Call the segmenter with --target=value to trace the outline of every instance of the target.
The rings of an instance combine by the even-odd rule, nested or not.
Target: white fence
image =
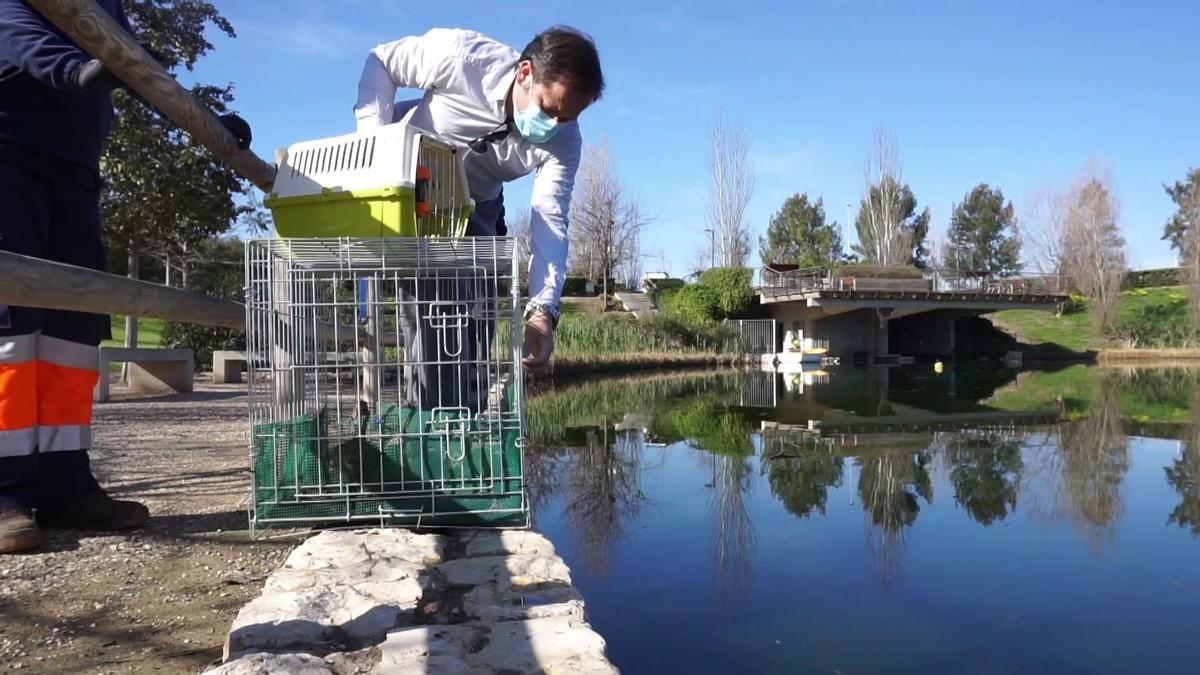
[[[776,352],[776,321],[772,319],[738,320],[727,319],[726,324],[740,333],[743,352],[750,354],[772,354]]]

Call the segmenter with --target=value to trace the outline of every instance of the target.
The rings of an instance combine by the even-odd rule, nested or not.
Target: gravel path
[[[68,672],[197,672],[220,658],[223,640],[238,609],[259,594],[264,577],[281,563],[297,538],[249,540],[247,529],[248,466],[245,434],[246,398],[244,385],[198,385],[195,393],[154,399],[122,400],[96,406],[93,464],[101,481],[114,495],[141,500],[151,508],[152,522],[143,530],[115,535],[59,531],[51,533],[49,547],[31,555],[0,556],[0,671],[61,673]]]

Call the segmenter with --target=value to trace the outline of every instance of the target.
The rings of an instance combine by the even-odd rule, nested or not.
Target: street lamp
[[[712,228],[707,228],[703,231],[710,234],[710,268],[715,267],[715,232]]]
[[[843,239],[844,243],[848,246],[849,245],[852,223],[851,216],[852,218],[852,211],[851,213],[852,205],[848,200],[844,205],[846,210],[846,216],[845,233]]]

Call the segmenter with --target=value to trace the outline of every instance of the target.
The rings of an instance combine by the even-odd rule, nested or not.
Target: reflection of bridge
[[[767,421],[762,422],[759,432],[766,446],[773,441],[788,441],[800,445],[811,444],[842,448],[888,447],[905,447],[915,444],[925,446],[934,433],[969,432],[973,434],[999,434],[1009,438],[1022,438],[1028,432],[1043,433],[1047,425],[1056,423],[1062,418],[1056,413],[1036,412],[951,413],[926,419],[904,417],[860,418],[845,422],[812,420],[809,424],[784,424]]]
[[[853,273],[853,267],[840,270],[793,269],[777,265],[762,269],[756,294],[780,327],[776,345],[781,352],[795,341],[802,344],[813,339],[829,342],[829,354],[846,358],[857,354],[923,356],[950,356],[959,350],[956,334],[956,320],[1006,309],[1052,310],[1068,299],[1056,277],[1005,279],[929,270],[916,278],[882,278]]]

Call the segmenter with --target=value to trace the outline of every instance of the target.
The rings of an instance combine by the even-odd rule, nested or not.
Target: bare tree
[[[623,260],[618,263],[615,275],[616,281],[629,289],[640,289],[643,275],[643,255],[641,251],[641,244],[640,237],[636,237],[631,243]]]
[[[571,205],[572,220],[570,249],[572,257],[571,267],[602,283],[605,297],[609,291],[607,283],[619,266],[638,256],[640,233],[650,221],[636,198],[627,193],[619,178],[605,139],[601,139],[600,145],[585,146]]]
[[[1120,207],[1108,172],[1089,168],[1081,178],[1077,179],[1070,191],[1064,216],[1061,248],[1063,272],[1070,284],[1091,300],[1098,327],[1105,330],[1110,329],[1115,322],[1122,281],[1126,270],[1125,243],[1118,226]]]
[[[1046,185],[1034,189],[1026,197],[1023,216],[1020,221],[1020,234],[1024,247],[1027,263],[1043,275],[1057,276],[1063,274],[1063,252],[1062,248],[1069,194],[1052,186]]]
[[[756,180],[749,162],[750,139],[741,126],[728,123],[719,110],[715,117],[710,137],[709,175],[710,181],[708,197],[707,224],[714,232],[716,255],[719,264],[726,267],[744,267],[750,252],[750,236],[745,224],[745,213],[755,188]]]
[[[863,170],[863,208],[859,218],[860,242],[867,259],[881,265],[903,265],[909,263],[913,244],[911,234],[904,226],[903,189],[902,171],[897,145],[884,128],[877,128],[873,135]]]

